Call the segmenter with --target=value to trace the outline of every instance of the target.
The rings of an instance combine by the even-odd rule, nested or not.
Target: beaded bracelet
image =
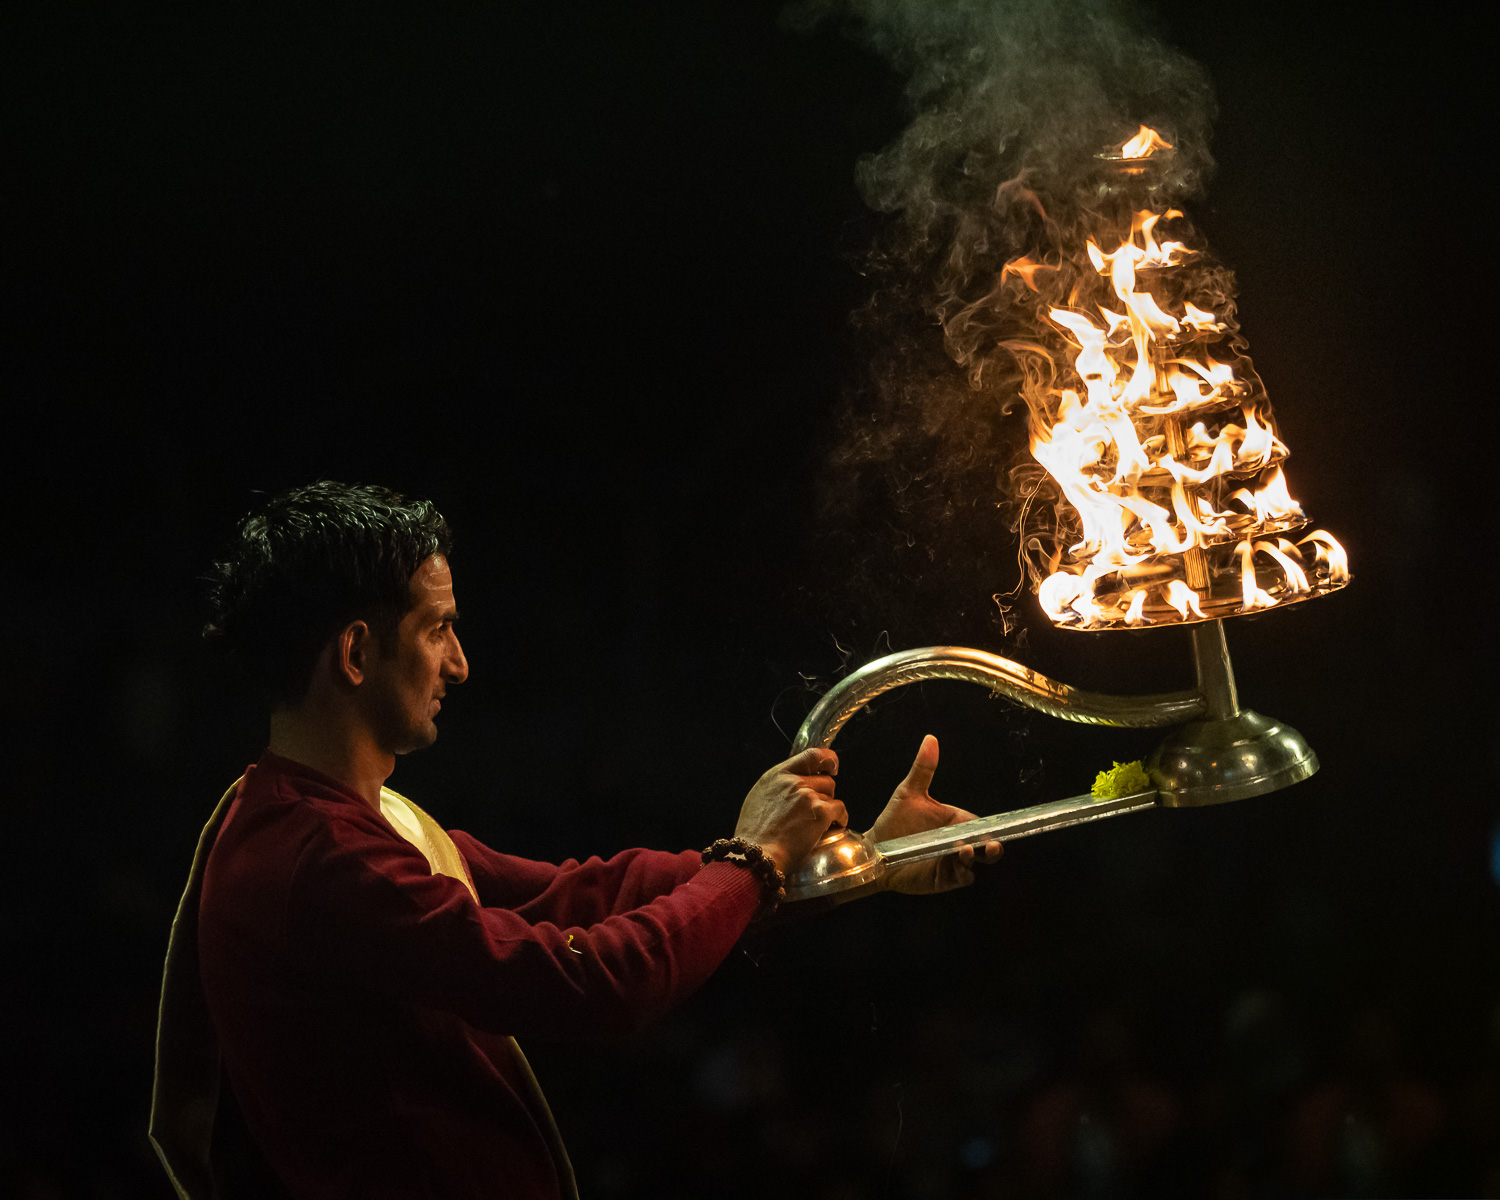
[[[762,903],[756,915],[757,920],[771,913],[785,897],[785,876],[762,846],[742,838],[718,839],[702,852],[702,861],[705,865],[718,860],[747,868],[756,876],[761,885]]]

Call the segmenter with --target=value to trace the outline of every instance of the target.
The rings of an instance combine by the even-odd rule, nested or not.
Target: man
[[[833,794],[837,755],[814,748],[770,769],[746,795],[732,836],[701,854],[640,850],[554,866],[497,853],[462,832],[447,833],[413,803],[384,787],[398,756],[431,744],[446,690],[466,680],[445,522],[432,506],[378,488],[319,483],[280,494],[245,520],[214,582],[214,632],[259,678],[270,706],[270,744],[209,822],[173,932],[163,993],[151,1135],[181,1196],[224,1196],[234,1189],[222,1166],[242,1119],[262,1188],[298,1197],[508,1197],[535,1200],[577,1195],[565,1150],[515,1035],[594,1041],[634,1030],[688,995],[712,973],[758,913],[774,907],[780,884],[845,810]],[[938,749],[931,738],[871,833],[881,839],[970,818],[926,795]],[[971,880],[973,852],[900,878],[902,890],[939,891]]]

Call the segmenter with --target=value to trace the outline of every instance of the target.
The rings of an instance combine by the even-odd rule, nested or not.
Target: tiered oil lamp
[[[1239,706],[1221,619],[1324,595],[1348,582],[1347,558],[1336,540],[1319,530],[1301,535],[1308,519],[1288,492],[1281,466],[1288,453],[1236,325],[1229,276],[1201,251],[1163,234],[1184,217],[1161,198],[1156,180],[1173,147],[1146,127],[1100,161],[1097,194],[1070,229],[1053,224],[1048,250],[1007,262],[998,289],[1019,331],[1002,344],[1020,365],[1031,450],[1061,495],[1032,572],[1043,613],[1061,628],[1095,631],[1188,624],[1198,680],[1195,690],[1159,696],[1115,697],[1077,691],[993,654],[961,647],[931,647],[886,656],[848,676],[825,695],[801,727],[794,749],[830,744],[844,724],[871,699],[898,686],[926,679],[963,679],[1067,721],[1134,727],[1180,725],[1146,760],[1151,786],[1122,796],[1070,798],[880,844],[847,830],[832,830],[788,889],[789,900],[851,896],[874,887],[889,866],[954,852],[961,845],[1018,837],[1144,808],[1208,805],[1270,792],[1307,778],[1318,769],[1317,757],[1295,729]]]

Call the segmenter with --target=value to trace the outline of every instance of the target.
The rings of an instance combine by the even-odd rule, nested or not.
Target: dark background
[[[889,596],[848,594],[816,505],[841,398],[862,376],[848,314],[865,294],[854,264],[876,225],[853,189],[853,163],[904,124],[899,78],[831,28],[806,38],[777,28],[777,3],[484,5],[45,5],[7,14],[0,45],[4,125],[4,751],[0,1005],[0,1195],[43,1198],[169,1196],[145,1137],[158,966],[198,829],[220,792],[260,750],[262,719],[201,654],[201,572],[255,494],[317,477],[378,482],[434,498],[460,532],[454,564],[473,679],[446,705],[441,743],[392,779],[449,825],[535,858],[703,843],[730,830],[741,798],[831,679],[886,648],[967,640],[1086,688],[1153,691],[1190,682],[1182,631],[1088,636],[1051,631],[1028,600],[1023,633],[1004,642],[988,596],[1015,583],[951,562],[952,609],[897,618]],[[1297,7],[1168,4],[1155,10],[1165,37],[1206,64],[1220,95],[1216,178],[1195,216],[1242,281],[1241,316],[1293,458],[1293,492],[1349,549],[1356,582],[1339,596],[1229,625],[1244,700],[1299,727],[1321,754],[1322,773],[1291,791],[1223,808],[1140,816],[1014,844],[971,890],[929,900],[883,896],[760,938],[659,1028],[621,1047],[530,1045],[590,1198],[1500,1194],[1500,975],[1490,850],[1497,765],[1490,637],[1493,219],[1484,182],[1493,127],[1475,26],[1434,8],[1310,24]],[[1153,739],[1050,722],[953,684],[899,692],[843,735],[840,793],[867,824],[927,730],[943,738],[938,795],[981,812],[1077,793],[1112,759],[1145,755]],[[975,543],[1007,536],[979,503]]]

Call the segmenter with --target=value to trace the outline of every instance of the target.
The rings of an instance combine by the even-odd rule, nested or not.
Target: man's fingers
[[[795,775],[836,775],[838,768],[838,755],[830,749],[823,747],[810,747],[783,763],[779,769]]]
[[[929,788],[939,760],[939,748],[937,739],[931,734],[924,736],[912,766],[902,786],[907,789],[925,793]]]
[[[821,798],[815,801],[814,807],[820,821],[825,821],[825,829],[834,826],[847,827],[848,821],[847,812],[842,802],[835,800]]]
[[[971,882],[973,878],[972,868],[975,864],[996,862],[1003,854],[1003,845],[998,841],[993,840],[979,845],[966,845],[959,847],[954,857],[960,869],[967,873],[967,877]]]
[[[949,888],[967,886],[973,883],[975,879],[973,867],[975,860],[975,849],[972,845],[960,846],[958,853],[944,864],[948,869],[945,884]]]
[[[795,777],[799,787],[830,797],[834,796],[835,782],[834,777],[827,775],[799,775]]]

